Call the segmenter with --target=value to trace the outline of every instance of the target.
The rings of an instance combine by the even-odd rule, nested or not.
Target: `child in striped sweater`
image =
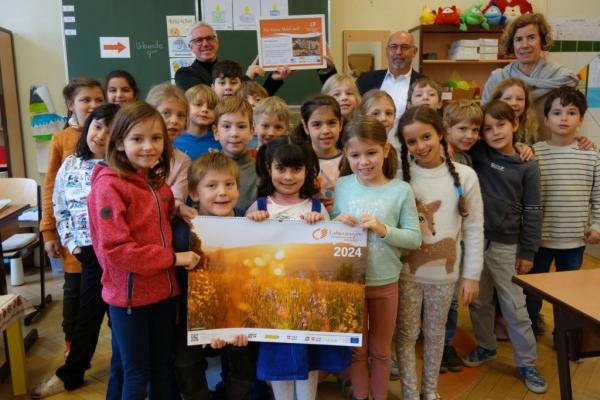
[[[544,122],[550,133],[548,140],[536,143],[534,147],[541,177],[543,216],[541,245],[534,259],[533,269],[529,273],[539,273],[548,272],[553,261],[557,271],[577,270],[581,266],[586,243],[595,244],[600,242],[600,154],[595,150],[581,150],[576,139],[578,129],[581,125],[587,108],[586,99],[577,89],[564,86],[551,91],[544,104]],[[534,332],[540,329],[537,325],[542,302],[539,296],[527,292],[527,307]]]

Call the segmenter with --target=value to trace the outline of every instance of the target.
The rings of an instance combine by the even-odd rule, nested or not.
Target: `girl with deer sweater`
[[[396,346],[404,399],[439,399],[437,392],[437,383],[443,351],[446,319],[459,274],[459,267],[461,255],[460,241],[464,239],[464,260],[460,293],[464,304],[468,304],[478,296],[479,278],[483,265],[483,205],[477,175],[471,168],[451,161],[448,155],[442,121],[435,111],[426,106],[410,108],[400,119],[397,134],[402,147],[401,160],[404,181],[410,182],[415,195],[423,243],[419,249],[413,250],[403,258],[404,263],[399,282],[399,305],[397,321],[397,341]],[[418,390],[415,357],[415,345],[419,335],[421,308],[423,312],[424,356],[421,398]],[[409,161],[408,152],[413,156],[414,161]]]

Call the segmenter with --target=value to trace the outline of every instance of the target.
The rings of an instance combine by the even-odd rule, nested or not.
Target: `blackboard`
[[[75,22],[64,22],[65,33],[76,33],[65,35],[66,58],[69,78],[85,75],[103,80],[107,73],[115,69],[125,69],[135,77],[141,90],[142,99],[152,85],[166,81],[170,79],[166,16],[171,15],[194,15],[201,10],[200,0],[174,0],[162,1],[126,0],[111,0],[91,1],[63,0],[63,16],[74,17]],[[220,43],[219,59],[231,59],[241,64],[244,71],[257,55],[256,31],[218,31]],[[321,84],[315,70],[296,72],[288,78],[277,94],[282,97],[291,105],[301,104],[306,97],[320,91]],[[129,37],[131,58],[100,58],[100,37]],[[325,14],[327,28],[329,23],[328,13],[329,1],[317,0],[288,0],[289,15],[316,14]],[[73,11],[68,11],[64,6],[73,6]]]

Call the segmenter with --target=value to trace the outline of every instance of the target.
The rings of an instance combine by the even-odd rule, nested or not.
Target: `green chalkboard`
[[[200,0],[103,0],[99,1],[75,0],[63,0],[63,16],[74,17],[75,22],[64,22],[65,33],[75,29],[75,35],[65,34],[66,55],[69,78],[85,75],[103,80],[107,73],[115,69],[125,69],[135,77],[140,87],[142,99],[151,86],[170,79],[168,39],[166,21],[167,15],[194,15],[201,10]],[[231,59],[241,64],[244,71],[257,55],[256,31],[219,31],[220,47],[218,59]],[[310,70],[296,73],[289,77],[277,94],[282,97],[291,105],[301,104],[306,97],[320,91],[321,84],[315,71]],[[100,49],[100,37],[128,37],[130,46],[130,58],[101,58]],[[329,2],[325,0],[288,0],[289,15],[316,14],[325,14],[327,27]]]
[[[77,0],[63,0],[63,10],[69,10],[64,6],[73,6],[73,11],[63,11],[64,17],[75,16],[75,22],[64,22],[65,34],[71,29],[77,31],[75,35],[65,35],[68,74],[69,78],[85,75],[94,77],[102,81],[108,72],[115,69],[125,69],[135,77],[142,92],[142,98],[152,85],[169,80],[170,76],[166,19],[166,15],[196,15],[196,8],[193,0],[148,1],[144,0],[103,0],[99,1]],[[100,37],[129,37],[131,58],[100,58]]]

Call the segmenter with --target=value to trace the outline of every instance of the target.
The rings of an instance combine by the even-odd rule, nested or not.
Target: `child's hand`
[[[355,226],[358,224],[358,220],[351,216],[347,214],[342,214],[344,213],[340,214],[335,218],[335,221],[339,221],[344,223],[350,226]]]
[[[306,214],[302,214],[301,213],[300,218],[306,222],[307,224],[312,225],[319,221],[324,220],[324,216],[320,213],[318,212],[312,211]]]
[[[227,344],[228,343],[224,340],[220,338],[212,338],[210,344],[210,346],[214,349],[220,349],[226,346]]]
[[[586,243],[592,244],[596,244],[600,243],[600,232],[597,231],[589,227],[585,229],[584,235],[584,239]]]
[[[520,157],[521,161],[529,161],[533,159],[534,159],[535,155],[533,150],[532,147],[522,143],[519,143],[515,145],[516,152],[517,151],[518,152]]]
[[[177,212],[180,217],[184,219],[188,222],[193,218],[197,216],[198,216],[198,214],[197,210],[184,204],[180,204],[177,209]]]
[[[249,65],[246,71],[246,76],[251,80],[255,80],[257,76],[264,76],[265,73],[263,69],[258,63],[259,56],[257,55],[253,62]]]
[[[176,259],[175,266],[183,266],[187,270],[191,270],[197,266],[201,259],[199,255],[194,252],[190,251],[180,252],[175,253]]]
[[[215,338],[211,339],[211,341],[210,346],[214,349],[220,349],[224,347],[229,344],[230,344],[237,347],[243,347],[248,345],[248,340],[246,335],[241,334],[235,336],[232,342],[228,342],[220,338]]]
[[[584,136],[576,136],[575,138],[578,144],[578,148],[581,150],[596,150],[597,148],[596,144],[591,140],[588,138]]]
[[[294,72],[295,71],[291,71],[288,67],[284,65],[285,66],[278,66],[275,71],[272,72],[271,77],[274,80],[285,80],[288,76]]]
[[[362,215],[360,220],[361,228],[366,231],[367,230],[371,230],[379,236],[384,238],[387,233],[387,229],[385,225],[380,223],[372,214],[366,214]]]
[[[248,345],[248,339],[246,335],[241,334],[235,336],[233,341],[231,344],[234,346],[240,347],[244,347]]]
[[[531,270],[533,266],[533,262],[528,260],[527,260],[517,257],[515,266],[518,274],[526,274]]]
[[[462,279],[460,286],[460,296],[462,300],[463,305],[468,305],[472,303],[472,302],[476,300],[479,294],[479,282],[474,280],[468,279]]]
[[[61,256],[60,251],[60,246],[57,240],[51,240],[44,242],[44,244],[45,250],[48,255],[53,258],[58,258]]]
[[[269,215],[267,211],[256,210],[258,211],[253,211],[246,214],[246,217],[254,221],[259,222],[263,221],[269,218]]]

